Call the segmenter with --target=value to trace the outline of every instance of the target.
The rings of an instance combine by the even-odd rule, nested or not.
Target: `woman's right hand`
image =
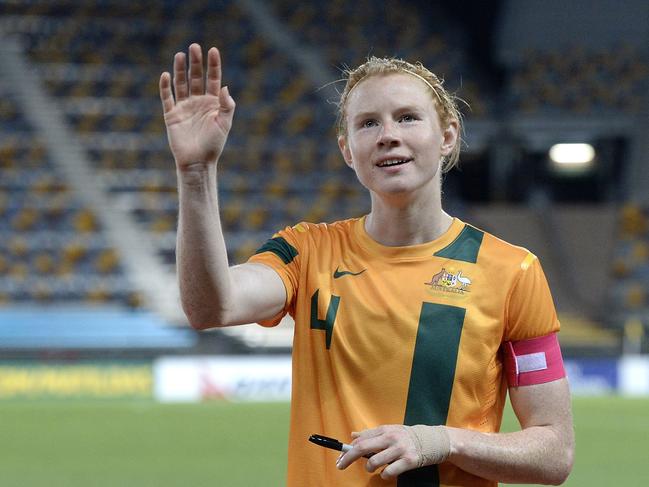
[[[169,72],[161,74],[159,86],[169,144],[179,170],[184,170],[195,164],[205,165],[216,163],[222,152],[232,125],[235,103],[229,92],[227,87],[221,87],[221,67],[219,51],[214,47],[210,48],[207,54],[207,74],[204,80],[202,52],[201,46],[193,43],[189,48],[189,72],[186,67],[185,53],[179,52],[174,56],[173,81],[175,100],[171,88],[171,78]]]

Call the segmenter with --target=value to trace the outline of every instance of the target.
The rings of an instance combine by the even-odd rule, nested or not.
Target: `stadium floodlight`
[[[582,174],[589,171],[592,167],[594,163],[596,153],[594,147],[587,143],[560,143],[552,146],[549,151],[549,157],[553,168],[556,172],[574,174]]]

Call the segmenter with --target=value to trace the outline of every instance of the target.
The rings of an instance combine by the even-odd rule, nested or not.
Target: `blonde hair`
[[[450,154],[444,158],[442,165],[442,171],[447,172],[458,164],[462,139],[462,117],[457,105],[458,98],[447,91],[443,86],[444,81],[430,71],[419,62],[413,64],[402,59],[391,57],[380,58],[373,56],[355,69],[345,69],[343,73],[346,83],[338,104],[337,131],[339,136],[347,136],[346,109],[347,99],[354,88],[363,80],[371,76],[401,73],[406,73],[416,77],[426,83],[434,95],[434,101],[442,129],[446,128],[453,119],[458,123],[458,139]]]

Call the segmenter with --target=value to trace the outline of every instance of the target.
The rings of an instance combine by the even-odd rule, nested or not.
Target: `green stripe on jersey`
[[[277,255],[285,264],[289,264],[298,255],[298,251],[282,237],[275,237],[265,242],[255,253],[255,255],[261,253],[269,251]]]
[[[454,241],[446,247],[435,253],[434,256],[442,257],[455,260],[464,261],[472,263],[476,263],[479,250],[485,233],[467,224],[462,231]]]
[[[454,379],[460,339],[466,310],[460,307],[424,302],[421,309],[411,371],[404,423],[406,425],[422,424],[429,425],[445,425],[447,418]],[[439,487],[439,472],[436,464],[409,471],[399,476],[397,487]]]

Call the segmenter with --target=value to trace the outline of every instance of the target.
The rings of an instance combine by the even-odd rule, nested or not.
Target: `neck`
[[[445,233],[454,219],[442,209],[440,194],[432,195],[424,201],[420,201],[398,204],[394,200],[390,201],[373,194],[372,199],[372,209],[365,221],[365,229],[371,238],[382,245],[391,246],[407,246],[421,244],[435,240]]]

